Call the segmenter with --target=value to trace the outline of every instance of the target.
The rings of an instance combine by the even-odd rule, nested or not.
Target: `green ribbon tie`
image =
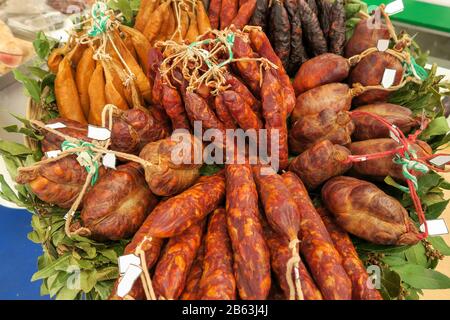
[[[93,6],[91,10],[91,15],[94,22],[91,28],[88,32],[88,36],[94,37],[106,32],[109,18],[105,13],[108,9],[107,5],[105,3],[101,2],[96,2]]]
[[[397,154],[394,158],[393,162],[402,166],[402,173],[405,178],[411,181],[416,189],[418,189],[418,185],[417,178],[409,171],[411,170],[418,171],[422,173],[427,173],[429,169],[426,165],[414,160],[411,160],[408,154],[403,157]],[[409,193],[409,189],[400,185],[395,186],[404,192]]]
[[[411,56],[410,59],[411,63],[410,64],[406,64],[406,70],[408,75],[411,75],[423,81],[424,80],[428,77],[428,74],[426,70],[421,66],[416,63],[415,59]]]
[[[99,165],[98,161],[94,161],[95,154],[90,148],[95,146],[93,144],[86,142],[82,141],[74,142],[70,142],[66,140],[61,145],[62,151],[69,151],[75,148],[87,148],[87,150],[80,152],[76,152],[77,156],[77,160],[81,166],[85,167],[86,171],[93,174],[91,181],[91,185],[93,185],[97,182],[99,174]]]

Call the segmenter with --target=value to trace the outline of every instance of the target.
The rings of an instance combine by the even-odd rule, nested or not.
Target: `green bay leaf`
[[[450,278],[447,276],[437,271],[430,269],[428,269],[420,265],[407,264],[400,266],[393,266],[392,269],[398,273],[403,281],[415,288],[424,289],[446,289],[450,288]]]

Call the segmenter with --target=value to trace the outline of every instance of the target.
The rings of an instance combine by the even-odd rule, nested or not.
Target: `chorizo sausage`
[[[285,182],[293,197],[302,213],[300,228],[300,241],[301,239],[300,251],[304,257],[307,263],[316,283],[325,299],[330,300],[351,300],[352,292],[351,282],[342,265],[342,260],[338,252],[335,248],[327,231],[319,215],[314,207],[306,189],[301,181],[296,175],[291,172],[287,172],[282,175]]]
[[[253,166],[253,174],[257,187],[259,197],[264,209],[265,214],[270,226],[278,233],[290,241],[297,238],[299,232],[300,218],[301,215],[296,203],[290,195],[289,191],[281,176],[275,173],[271,174],[266,174],[262,173],[262,169],[270,169],[269,167],[257,166]]]
[[[245,130],[252,129],[262,129],[262,122],[248,104],[244,100],[240,95],[233,91],[228,90],[221,93],[222,101],[223,103],[230,113],[236,122],[241,128]]]
[[[228,231],[231,240],[234,256],[234,272],[237,286],[240,298],[246,300],[262,300],[267,298],[271,286],[270,263],[270,255],[266,244],[264,240],[262,227],[259,219],[257,190],[252,175],[252,170],[250,165],[226,165],[226,206]]]
[[[275,233],[267,224],[264,228],[264,236],[270,251],[271,259],[271,265],[282,290],[285,299],[288,299],[290,295],[290,290],[286,278],[287,261],[293,256],[287,240],[279,234]],[[299,273],[303,292],[305,300],[323,300],[322,295],[310,275],[304,264],[300,260],[299,265]]]
[[[355,162],[351,170],[361,176],[369,177],[376,180],[382,180],[388,175],[395,179],[405,181],[405,178],[402,172],[402,166],[393,162],[392,160],[394,156],[387,155],[386,157],[359,162]],[[350,152],[354,155],[359,155],[370,154],[393,151],[402,147],[401,145],[392,139],[384,138],[380,139],[376,139],[354,142],[349,145]],[[410,144],[410,149],[415,151],[418,157],[424,157],[430,155],[432,151],[429,145],[423,141],[417,140],[416,143]],[[413,171],[414,175],[418,176],[422,174],[420,171]]]
[[[205,240],[205,254],[203,266],[203,273],[199,285],[200,300],[236,300],[236,283],[233,271],[233,259],[232,255],[231,242],[228,234],[226,221],[227,219],[225,209],[219,208],[214,211],[209,221],[207,234]]]
[[[291,117],[294,122],[304,116],[316,114],[326,109],[330,109],[337,112],[350,110],[352,99],[352,93],[350,89],[346,84],[340,83],[332,83],[317,87],[300,94],[297,98],[295,108],[292,113]]]
[[[351,136],[354,130],[355,126],[349,113],[345,111],[335,112],[334,110],[326,109],[317,114],[304,116],[295,122],[289,132],[290,151],[296,153],[300,153],[307,149],[316,143],[324,140],[328,140],[334,144],[345,145],[351,143]],[[295,139],[295,147],[291,146]]]
[[[394,80],[392,85],[398,85],[402,80],[404,71],[402,64],[399,59],[386,52],[374,52],[363,58],[353,69],[350,73],[348,82],[350,85],[359,84],[366,86],[380,85],[381,83],[386,69],[392,69],[396,71],[395,73]],[[364,92],[353,99],[353,104],[358,106],[373,103],[386,101],[390,93],[390,91],[379,89],[372,89]]]
[[[221,2],[220,19],[220,29],[223,30],[231,25],[231,23],[236,16],[238,11],[239,5],[239,0],[222,0]]]
[[[233,25],[238,29],[242,29],[247,25],[255,10],[256,6],[256,1],[258,0],[247,0],[247,1],[239,6],[238,11],[231,23],[231,25]]]
[[[390,132],[386,126],[378,120],[368,114],[358,113],[359,110],[365,113],[371,113],[382,117],[402,131],[404,134],[408,134],[412,129],[414,127],[418,125],[419,123],[413,116],[411,109],[399,105],[387,103],[377,103],[359,107],[353,110],[352,119],[355,125],[355,130],[352,137],[356,140],[366,140],[380,138],[389,138]]]
[[[259,63],[253,60],[246,61],[239,61],[233,62],[239,72],[241,76],[255,95],[259,96],[260,88],[259,89],[261,79],[260,68]],[[232,50],[234,57],[238,59],[253,58],[255,54],[250,45],[242,37],[236,36],[234,44]]]
[[[343,174],[350,169],[352,165],[348,158],[350,152],[347,148],[338,145],[334,145],[328,140],[324,140],[315,144],[310,148],[292,160],[289,166],[289,170],[297,174],[309,189],[315,189],[324,182],[333,177]]]
[[[350,69],[350,65],[347,59],[335,54],[329,53],[325,53],[311,59],[302,64],[295,77],[293,85],[296,95],[298,95],[311,89],[327,84],[335,82],[340,82],[348,77]]]
[[[182,99],[182,98],[177,89],[171,87],[167,84],[163,84],[162,89],[162,105],[167,114],[171,120],[173,130],[180,129],[185,129],[189,130],[190,128],[189,120],[186,113]]]
[[[137,163],[129,163],[124,165],[118,166],[116,170],[110,170],[98,180],[96,184],[87,192],[83,200],[83,208],[81,212],[81,220],[84,226],[90,230],[93,238],[103,240],[119,240],[131,237],[139,228],[148,215],[158,203],[156,197],[152,194],[145,181],[142,168]]]
[[[214,29],[219,29],[219,25],[220,21],[219,21],[221,13],[222,1],[223,0],[211,0],[209,6],[208,11],[208,15],[210,20],[211,28]]]
[[[224,125],[225,125],[226,129],[233,129],[237,128],[236,122],[235,121],[229,110],[225,104],[224,103],[222,94],[220,94],[215,97],[215,112],[217,116]]]
[[[413,222],[409,217],[408,213],[398,200],[386,194],[372,183],[354,178],[341,176],[330,179],[322,188],[322,198],[326,207],[333,215],[336,219],[336,222],[346,231],[366,240],[377,244],[390,245],[412,245],[420,242],[420,236],[418,231]]]
[[[193,92],[187,92],[185,99],[185,106],[187,114],[193,126],[195,121],[201,121],[202,125],[205,130],[213,128],[221,130],[225,130],[225,125],[221,122],[210,108],[205,100],[199,95]]]
[[[339,252],[343,260],[343,266],[352,282],[352,298],[356,300],[382,300],[381,294],[374,288],[369,288],[368,283],[369,277],[365,268],[362,262],[359,258],[356,250],[348,234],[336,224],[336,222],[329,212],[324,208],[320,208],[318,211],[325,225],[336,248]]]
[[[194,224],[188,228],[182,233],[171,238],[168,242],[162,253],[161,257],[156,266],[152,281],[156,296],[171,300],[176,300],[181,294],[185,286],[187,276],[193,262],[200,246],[204,228],[205,220]]]
[[[180,297],[180,300],[199,300],[199,285],[203,272],[203,265],[205,244],[204,237],[201,245],[198,250],[197,255],[192,265],[186,280],[186,284],[183,292]]]
[[[230,86],[232,90],[239,94],[252,109],[255,113],[259,114],[261,110],[261,104],[254,96],[244,83],[243,83],[235,76],[230,73],[225,73],[226,84]]]
[[[281,170],[285,169],[288,165],[288,138],[286,118],[287,117],[286,110],[284,110],[281,86],[274,71],[272,69],[264,70],[264,78],[261,91],[263,115],[265,120],[265,127],[267,130],[268,137],[267,141],[269,142],[268,146],[272,150],[276,146],[272,146],[271,137],[273,132],[274,133],[279,135],[278,155],[279,161],[279,166]]]
[[[263,206],[265,214],[270,226],[285,239],[289,240],[288,247],[295,245],[291,250],[291,258],[299,260],[291,266],[287,266],[291,270],[285,270],[286,284],[290,280],[289,297],[292,300],[296,299],[296,293],[298,299],[303,300],[304,296],[302,290],[301,282],[294,276],[292,279],[292,271],[299,270],[300,257],[297,251],[297,245],[301,214],[297,205],[290,193],[281,176],[275,173],[271,174],[268,172],[262,172],[263,169],[270,169],[270,167],[254,166],[253,173],[256,183],[261,202]]]
[[[278,57],[271,45],[269,40],[264,32],[254,29],[250,30],[250,38],[252,46],[254,49],[260,56],[265,58],[276,65],[277,65],[278,69],[276,70],[279,80],[282,84],[282,91],[285,108],[288,115],[291,113],[295,106],[295,101],[296,99],[294,90],[290,81],[290,79],[285,70],[280,59]]]
[[[143,227],[147,228],[149,236],[160,238],[167,238],[172,237],[181,233],[193,224],[201,220],[216,208],[222,201],[225,195],[225,181],[222,173],[211,176],[201,177],[196,184],[182,193],[171,198],[157,206],[145,221]]]

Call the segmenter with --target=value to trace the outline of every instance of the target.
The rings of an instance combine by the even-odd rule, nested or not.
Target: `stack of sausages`
[[[270,299],[269,293],[281,289],[281,294],[285,299],[289,299],[290,291],[286,278],[287,263],[291,256],[287,234],[281,230],[295,230],[293,236],[299,238],[301,244],[297,248],[303,257],[298,268],[304,298],[308,300],[334,299],[338,300],[361,299],[381,299],[379,292],[368,285],[368,275],[347,234],[337,226],[334,220],[324,209],[316,210],[301,180],[293,173],[264,175],[261,166],[242,165],[226,165],[225,170],[214,175],[203,177],[189,189],[159,204],[150,214],[125,250],[125,254],[132,253],[145,237],[153,240],[145,246],[148,269],[153,270],[152,283],[158,298],[175,299],[229,300],[234,299]],[[129,294],[133,299],[143,299],[145,294],[138,280]],[[110,299],[120,299],[114,292]],[[274,270],[274,279],[270,276]]]

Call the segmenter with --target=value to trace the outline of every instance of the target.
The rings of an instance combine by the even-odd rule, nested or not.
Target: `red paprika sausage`
[[[325,208],[320,208],[318,211],[327,229],[336,248],[339,252],[342,258],[343,266],[351,280],[353,289],[352,294],[352,298],[356,300],[382,300],[381,294],[374,288],[368,288],[368,281],[369,277],[365,268],[362,262],[359,258],[356,250],[348,234],[340,227],[336,224],[335,220]]]
[[[164,84],[162,88],[162,105],[164,109],[169,117],[171,121],[173,130],[180,129],[190,129],[189,120],[187,116],[181,96],[177,89],[171,87],[167,84]]]
[[[228,74],[225,74],[226,84],[230,86],[232,90],[239,94],[252,109],[255,113],[259,114],[261,110],[261,104],[254,96],[244,83],[243,83],[235,76],[230,73],[226,73]]]
[[[252,129],[261,129],[263,125],[262,122],[248,104],[244,100],[240,95],[233,91],[227,90],[222,93],[222,100],[224,104],[236,122],[241,128],[245,130]]]
[[[221,1],[220,22],[220,29],[222,30],[231,25],[231,23],[236,16],[238,12],[239,4],[239,0],[223,0]]]
[[[264,79],[261,91],[263,115],[265,120],[265,127],[267,130],[269,144],[268,145],[268,150],[271,150],[275,146],[271,146],[271,141],[270,136],[274,133],[279,135],[279,142],[278,149],[279,165],[281,170],[285,169],[288,165],[288,135],[286,119],[287,114],[283,107],[283,97],[281,93],[281,84],[278,80],[275,73],[272,69],[264,70]]]
[[[271,45],[269,40],[264,32],[253,28],[250,32],[250,38],[253,49],[262,57],[267,59],[278,67],[277,71],[278,77],[282,85],[282,89],[284,101],[285,108],[289,116],[295,107],[296,99],[295,93],[293,88],[289,77],[284,68],[280,59],[275,52]]]
[[[214,29],[219,29],[219,20],[221,11],[222,1],[223,0],[211,0],[210,3],[208,10],[208,15],[210,20],[211,28]]]
[[[287,240],[275,232],[267,225],[264,228],[264,236],[270,251],[271,259],[271,265],[282,290],[285,299],[289,299],[290,291],[286,278],[287,261],[292,257],[291,249],[289,249],[289,244]],[[303,262],[299,262],[299,273],[303,292],[305,300],[323,300],[322,295],[310,275]],[[292,277],[296,277],[294,273]]]
[[[215,97],[214,103],[215,107],[215,112],[220,121],[225,125],[226,129],[233,129],[237,128],[236,122],[230,112],[226,105],[224,103],[223,98],[223,94],[220,94]]]
[[[259,62],[252,60],[245,61],[241,60],[234,63],[241,76],[254,94],[259,96],[260,90],[260,81],[261,79]],[[232,49],[234,57],[238,59],[253,58],[255,57],[255,53],[252,49],[249,43],[246,42],[242,37],[236,36],[234,44]]]
[[[327,231],[319,215],[314,207],[306,189],[300,179],[294,173],[288,172],[282,175],[285,182],[293,197],[302,213],[300,228],[300,241],[301,239],[300,251],[304,257],[314,278],[325,300],[351,300],[352,294],[352,289],[351,282],[342,265],[342,260],[338,252],[335,248]]]
[[[204,237],[202,243],[197,253],[197,255],[192,265],[186,280],[186,284],[183,292],[180,297],[180,300],[197,300],[199,296],[198,294],[199,284],[203,271],[204,249]]]
[[[177,235],[181,233],[193,224],[201,220],[212,211],[217,208],[222,201],[225,194],[225,181],[222,173],[211,176],[205,176],[200,178],[197,183],[187,190],[182,193],[171,198],[157,206],[146,220],[141,228],[147,228],[149,236],[161,238],[169,238]]]
[[[205,130],[212,128],[221,130],[225,130],[225,126],[217,117],[207,104],[206,100],[199,95],[195,93],[191,92],[187,92],[185,99],[185,106],[187,113],[192,125],[193,125],[195,121],[201,121],[202,125]]]
[[[207,234],[205,240],[205,253],[203,267],[203,273],[199,285],[199,300],[232,300],[236,299],[236,283],[233,271],[233,259],[230,239],[228,234],[226,220],[226,212],[224,208],[220,208],[215,210],[210,219]]]
[[[226,165],[226,205],[228,232],[230,236],[234,255],[234,270],[236,282],[240,298],[246,300],[262,300],[267,298],[271,286],[270,263],[270,255],[266,244],[264,240],[262,227],[259,219],[258,202],[258,197],[250,165]]]
[[[201,243],[205,221],[203,219],[201,222],[194,224],[182,233],[170,239],[163,251],[162,255],[156,266],[152,281],[156,296],[171,300],[176,299],[180,296],[185,286],[188,273],[195,258]]]

